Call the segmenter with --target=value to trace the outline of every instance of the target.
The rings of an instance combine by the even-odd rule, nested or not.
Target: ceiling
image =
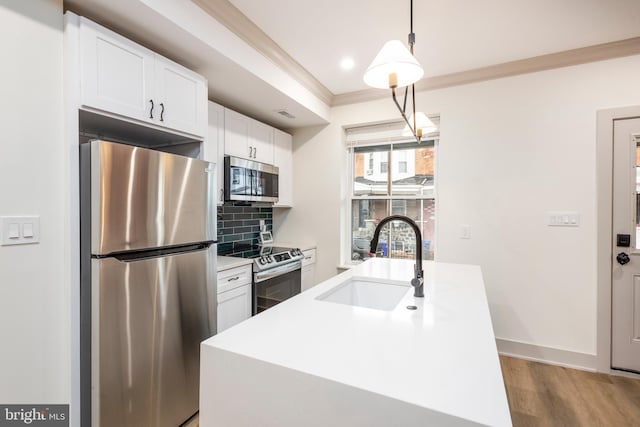
[[[209,99],[284,130],[327,124],[331,106],[386,97],[386,91],[367,89],[362,80],[362,75],[385,41],[395,38],[405,42],[409,31],[409,0],[115,0],[64,0],[65,8],[87,17],[203,75],[208,81]],[[485,68],[523,59],[528,64],[515,67],[517,74],[579,63],[568,50],[629,39],[622,49],[608,46],[594,55],[590,52],[582,62],[640,53],[640,0],[415,0],[414,7],[415,54],[425,69],[425,77],[416,87],[421,90],[467,83],[512,74]],[[539,56],[559,52],[562,58],[540,68],[544,61]],[[349,71],[342,70],[338,64],[346,56],[352,57],[356,65]],[[276,112],[284,109],[296,118],[290,120]]]
[[[631,38],[640,36],[640,0],[539,0],[533,1],[491,0],[415,0],[414,5],[414,31],[416,35],[415,55],[425,70],[425,77],[439,76],[537,56]],[[361,76],[386,40],[398,39],[406,43],[409,26],[409,1],[373,0],[272,0],[266,1],[244,0],[228,0],[293,58],[335,95],[366,89]],[[343,71],[339,65],[342,57],[351,56],[356,63],[351,71]]]

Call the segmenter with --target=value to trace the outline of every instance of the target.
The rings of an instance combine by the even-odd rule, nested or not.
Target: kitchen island
[[[413,298],[413,288],[408,286],[399,303],[390,311],[320,300],[351,277],[407,284],[413,276],[413,261],[375,258],[365,262],[306,291],[202,343],[201,354],[200,426],[204,427],[227,426],[464,426],[478,425],[511,426],[511,421],[481,271],[478,266],[428,262],[424,264],[425,298]]]

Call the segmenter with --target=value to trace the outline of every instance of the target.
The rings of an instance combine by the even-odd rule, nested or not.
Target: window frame
[[[419,195],[393,194],[392,175],[393,171],[387,168],[388,195],[354,195],[355,169],[355,160],[356,148],[389,146],[388,155],[388,164],[393,165],[394,147],[415,144],[411,139],[401,139],[392,141],[376,142],[369,143],[361,142],[347,146],[347,152],[348,164],[346,181],[347,189],[345,208],[345,223],[343,228],[346,232],[340,234],[344,237],[342,242],[343,252],[341,263],[345,265],[353,264],[352,258],[354,233],[353,228],[353,211],[354,201],[369,200],[387,200],[388,215],[392,214],[394,200],[405,200],[405,214],[406,212],[406,200],[433,200],[435,221],[433,232],[432,249],[436,260],[437,249],[438,207],[437,199],[438,177],[438,153],[439,137],[426,138],[422,143],[426,146],[433,146],[434,152],[434,163],[433,168],[434,182],[432,195],[427,196]],[[407,173],[397,171],[394,173]]]

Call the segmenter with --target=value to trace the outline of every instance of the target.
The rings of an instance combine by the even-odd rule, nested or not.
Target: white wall
[[[41,244],[0,247],[0,403],[69,403],[69,293],[67,276],[65,216],[66,198],[65,164],[67,160],[63,144],[63,41],[62,0],[0,0],[0,50],[3,56],[1,70],[0,125],[2,141],[0,147],[0,216],[40,215]]]
[[[426,92],[417,93],[418,108],[429,114],[439,113],[441,118],[441,141],[438,149],[437,260],[482,265],[496,336],[504,339],[590,355],[596,354],[596,207],[595,178],[596,111],[604,108],[640,104],[640,56],[629,57]],[[343,144],[343,126],[399,118],[398,113],[390,99],[332,108],[331,125],[321,128],[300,130],[294,134],[294,209],[275,218],[278,239],[316,241],[318,246],[317,277],[321,280],[335,274],[339,259],[340,237],[350,234],[348,221],[341,221],[339,212],[347,197],[342,178],[346,170],[346,151]],[[581,214],[579,228],[551,228],[544,223],[547,210],[576,210]],[[463,240],[458,237],[460,224],[471,225],[471,239]]]

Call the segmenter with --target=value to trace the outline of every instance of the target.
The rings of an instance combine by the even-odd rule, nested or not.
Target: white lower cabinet
[[[316,285],[315,276],[315,269],[316,249],[311,249],[303,251],[304,258],[302,259],[301,280],[301,286],[302,292]]]
[[[218,301],[217,310],[217,334],[242,321],[251,317],[252,305],[252,272],[251,265],[220,271],[217,276],[218,282],[218,290],[217,297]]]

